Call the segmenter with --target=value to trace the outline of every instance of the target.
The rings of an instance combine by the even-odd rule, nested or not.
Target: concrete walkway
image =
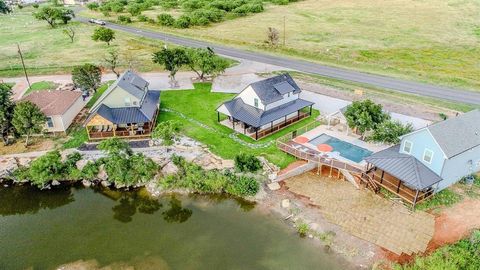
[[[342,227],[346,232],[375,244],[399,255],[404,254],[411,254],[425,251],[429,242],[433,238],[435,223],[434,216],[422,211],[411,212],[404,206],[393,202],[365,190],[358,190],[348,182],[331,178],[318,176],[314,173],[310,172],[289,179],[285,181],[287,188],[292,192],[299,195],[308,197],[313,204],[317,206],[326,219]]]

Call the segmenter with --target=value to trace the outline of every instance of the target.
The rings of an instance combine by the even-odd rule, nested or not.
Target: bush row
[[[178,28],[188,28],[191,26],[204,26],[216,22],[222,21],[228,14],[229,17],[242,16],[253,13],[264,12],[264,2],[270,2],[282,5],[298,1],[296,0],[271,0],[267,1],[257,0],[216,0],[212,1],[208,0],[136,0],[132,1],[124,0],[107,0],[101,4],[95,3],[90,3],[86,6],[92,10],[98,10],[108,17],[110,12],[120,13],[121,12],[127,12],[134,16],[139,16],[145,10],[151,9],[154,6],[161,6],[165,9],[179,8],[183,11],[182,15],[176,18],[167,13],[163,13],[157,16],[159,25]],[[154,22],[145,17],[139,17],[139,21],[145,21]],[[126,19],[120,22],[128,22]]]
[[[255,178],[244,176],[238,176],[228,171],[222,172],[216,170],[206,171],[201,167],[193,163],[188,162],[182,157],[174,156],[172,160],[174,164],[178,167],[178,173],[164,177],[160,182],[161,186],[166,189],[170,189],[181,188],[196,191],[202,193],[226,193],[240,197],[247,196],[253,196],[259,191],[259,183]]]

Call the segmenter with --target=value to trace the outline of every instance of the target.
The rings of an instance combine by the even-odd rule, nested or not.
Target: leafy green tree
[[[6,14],[11,12],[11,8],[6,4],[4,0],[0,0],[0,13]]]
[[[349,127],[353,129],[357,129],[361,134],[363,139],[366,132],[376,128],[380,124],[389,119],[389,115],[383,112],[381,104],[376,104],[369,99],[361,101],[355,101],[350,105],[347,108],[344,114],[346,118]]]
[[[81,66],[74,67],[72,71],[72,81],[76,86],[86,90],[90,90],[96,93],[96,89],[100,86],[101,80],[101,70],[98,66],[91,64],[85,64]]]
[[[160,122],[155,128],[152,134],[152,138],[155,138],[162,139],[164,145],[172,145],[176,135],[177,135],[180,130],[181,126],[180,125],[177,121],[169,120],[168,121]]]
[[[69,37],[72,44],[74,41],[74,40],[76,32],[74,28],[72,27],[68,27],[64,29],[63,28],[63,33]]]
[[[169,76],[171,80],[172,87],[178,87],[178,83],[175,78],[176,74],[181,67],[189,63],[189,60],[187,55],[185,49],[181,48],[174,48],[170,49],[165,47],[160,51],[153,53],[153,62],[164,66],[164,68],[170,72]]]
[[[15,106],[12,123],[18,133],[26,136],[25,146],[28,147],[29,139],[30,135],[42,132],[46,120],[45,116],[35,104],[29,101],[22,101]]]
[[[43,6],[35,12],[33,14],[34,18],[38,20],[42,20],[46,21],[53,29],[56,26],[58,21],[63,22],[61,23],[67,24],[75,15],[73,11],[73,10],[61,7],[49,6]]]
[[[99,143],[97,148],[103,151],[104,151],[109,155],[114,155],[129,156],[133,154],[132,150],[127,142],[118,138],[110,138],[112,139],[105,140]]]
[[[97,41],[102,41],[107,43],[107,45],[111,45],[110,44],[115,38],[115,32],[112,30],[108,28],[104,27],[96,27],[98,28],[94,29],[94,32],[92,36],[92,40]]]
[[[409,123],[405,125],[398,121],[387,120],[380,124],[374,129],[372,134],[366,139],[370,141],[385,143],[388,144],[398,144],[400,141],[400,136],[404,135],[413,131],[413,126]]]
[[[118,79],[120,76],[119,70],[118,72],[117,69],[116,69],[119,64],[119,55],[118,50],[114,49],[110,50],[109,50],[107,55],[104,59],[104,61],[109,69],[115,74]]]
[[[2,138],[4,145],[9,145],[9,136],[11,133],[13,128],[12,123],[14,112],[15,104],[12,100],[12,93],[11,86],[4,83],[0,83],[0,130]]]
[[[53,180],[61,180],[64,176],[64,172],[65,167],[61,160],[61,155],[59,151],[55,150],[56,151],[51,151],[35,160],[31,164],[29,170],[30,181],[35,185],[41,188],[45,186],[46,183]]]
[[[204,49],[200,48],[193,48],[185,50],[189,61],[187,65],[191,68],[190,69],[196,73],[201,81],[205,81],[205,76],[209,75],[215,77],[222,73],[229,67],[229,63],[226,59],[219,56],[215,54],[211,48]]]

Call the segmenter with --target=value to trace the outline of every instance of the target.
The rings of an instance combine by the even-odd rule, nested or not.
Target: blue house
[[[480,171],[480,110],[474,110],[467,113],[431,125],[402,136],[400,144],[376,153],[365,159],[368,163],[367,172],[379,185],[395,193],[402,198],[415,204],[439,191],[448,187],[464,177]]]

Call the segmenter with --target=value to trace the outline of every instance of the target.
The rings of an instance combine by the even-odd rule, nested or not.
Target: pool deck
[[[361,140],[359,135],[351,133],[347,135],[346,131],[340,131],[334,126],[321,125],[317,127],[301,135],[301,136],[309,139],[309,141],[317,137],[322,134],[325,134],[343,141],[350,143],[354,145],[368,150],[374,153],[385,149],[391,146],[388,145],[369,143]],[[365,161],[358,162],[358,163],[338,155],[334,155],[333,157],[341,161],[363,166],[367,164]],[[315,145],[314,145],[307,142],[302,144],[307,147],[317,151]]]

